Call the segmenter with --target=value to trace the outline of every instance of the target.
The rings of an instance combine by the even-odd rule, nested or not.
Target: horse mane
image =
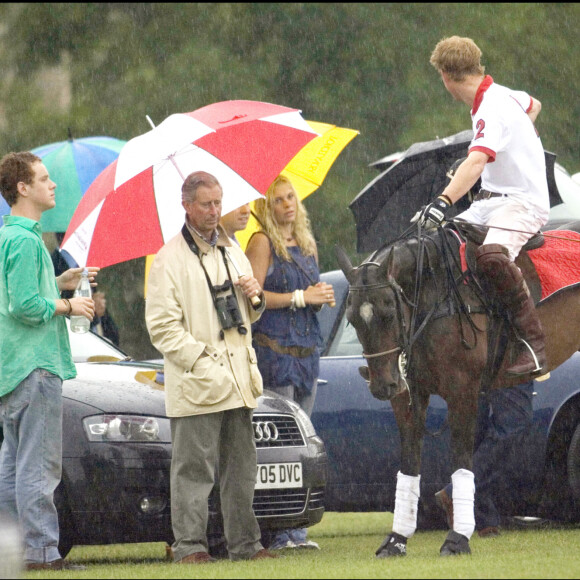
[[[389,260],[385,277],[396,280],[415,307],[413,317],[412,328],[423,326],[426,320],[434,316],[457,314],[464,319],[475,333],[475,325],[472,319],[471,312],[486,310],[486,299],[477,282],[473,280],[469,287],[474,294],[468,307],[465,293],[468,287],[463,284],[469,273],[462,272],[459,248],[460,241],[453,229],[445,227],[427,231],[418,228],[411,233],[407,232],[395,240],[385,243],[368,257],[359,267],[364,269],[369,266],[374,265],[381,268],[385,260]]]
[[[405,269],[410,268],[415,270],[418,266],[432,268],[445,257],[449,258],[448,254],[454,250],[447,243],[449,239],[458,240],[453,233],[453,238],[448,238],[452,231],[445,228],[438,228],[434,233],[432,229],[428,232],[417,230],[410,234],[406,232],[394,240],[385,243],[376,250],[362,262],[360,266],[373,264],[380,265],[387,259],[391,259],[398,266],[396,271],[389,270],[389,274],[396,276],[402,265]],[[425,250],[427,259],[422,263],[420,252]],[[416,271],[417,275],[422,274]]]

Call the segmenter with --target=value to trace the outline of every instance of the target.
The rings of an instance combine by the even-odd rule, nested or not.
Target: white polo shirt
[[[542,220],[547,220],[550,207],[547,181],[544,149],[541,140],[533,123],[527,114],[532,105],[532,98],[524,91],[515,91],[493,82],[492,76],[487,75],[480,85],[471,111],[474,136],[468,151],[483,151],[490,156],[489,160],[482,174],[482,188],[489,191],[508,194],[510,198],[518,201]]]

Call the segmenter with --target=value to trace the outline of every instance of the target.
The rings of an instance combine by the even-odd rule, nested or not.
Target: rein
[[[395,281],[367,283],[366,269],[370,266],[380,267],[380,263],[376,261],[378,253],[386,247],[402,239],[406,233],[393,242],[386,244],[377,250],[370,256],[368,261],[358,267],[364,267],[362,286],[350,286],[350,292],[364,292],[384,288],[391,288],[394,294],[400,328],[399,346],[383,351],[375,353],[361,353],[365,359],[374,359],[400,352],[399,368],[406,374],[406,367],[410,364],[412,347],[427,325],[446,299],[452,300],[459,315],[460,321],[461,342],[467,348],[471,349],[477,347],[477,331],[481,330],[475,324],[460,292],[459,285],[464,279],[464,275],[460,274],[457,280],[453,274],[453,266],[461,273],[460,265],[454,254],[444,230],[439,228],[441,246],[439,247],[432,236],[422,235],[420,225],[418,231],[418,249],[415,258],[415,281],[413,301],[409,300],[400,286]],[[445,287],[436,290],[436,296],[442,296],[437,298],[417,328],[417,317],[419,309],[419,300],[422,292],[425,257],[427,258],[429,270],[433,271],[427,249],[427,241],[431,241],[440,259],[442,269],[447,281]],[[473,344],[469,345],[464,335],[464,330],[461,320],[462,315],[470,325],[473,336]],[[406,303],[411,309],[411,320],[407,330],[402,309],[402,302]],[[389,258],[390,254],[382,260]]]

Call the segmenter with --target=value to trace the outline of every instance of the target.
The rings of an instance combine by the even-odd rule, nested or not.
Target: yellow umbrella
[[[290,179],[301,200],[305,198],[320,187],[334,162],[350,141],[358,135],[358,131],[346,128],[336,127],[335,125],[310,121],[306,122],[320,135],[305,145],[280,174]],[[257,222],[252,215],[245,230],[235,233],[242,248],[245,248],[252,234],[259,229]]]
[[[308,121],[306,122],[320,135],[305,145],[284,169],[281,174],[289,178],[296,190],[301,200],[305,198],[320,187],[334,162],[347,145],[360,133],[355,130],[338,127],[331,124]],[[245,248],[252,234],[259,229],[257,222],[252,215],[245,230],[235,233],[242,248]],[[150,269],[154,256],[147,256],[145,270],[145,297],[147,293],[147,281]]]

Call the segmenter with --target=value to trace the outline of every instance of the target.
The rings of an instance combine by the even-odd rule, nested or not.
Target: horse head
[[[349,323],[353,325],[363,348],[363,356],[367,359],[368,367],[360,367],[359,372],[369,384],[369,388],[374,397],[380,400],[391,399],[407,388],[405,363],[406,351],[411,313],[410,303],[393,275],[399,270],[395,258],[395,248],[391,247],[373,255],[357,267],[353,267],[344,251],[337,246],[336,250],[338,262],[349,283],[346,316]]]

